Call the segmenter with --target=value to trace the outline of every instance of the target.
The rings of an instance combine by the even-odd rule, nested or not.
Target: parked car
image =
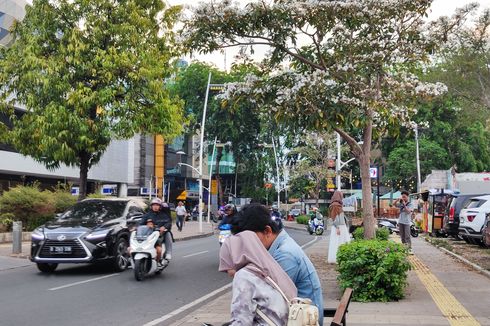
[[[129,228],[132,224],[136,224],[144,213],[144,204],[136,200],[116,198],[105,198],[103,199],[87,199],[79,202],[55,219],[37,228],[32,232],[31,261],[35,262],[39,270],[46,273],[53,272],[59,264],[68,263],[90,263],[102,261],[107,261],[111,263],[116,271],[123,271],[128,265],[128,255],[127,251],[130,234]]]
[[[482,194],[463,194],[465,195],[458,194],[454,194],[450,197],[444,217],[443,224],[444,233],[450,236],[458,237],[459,233],[459,229],[460,215],[461,209],[474,197],[484,195]]]
[[[460,213],[460,218],[459,233],[460,237],[468,243],[478,244],[482,244],[482,233],[485,220],[488,213],[490,213],[490,195],[485,195],[487,196],[472,197],[463,208]]]
[[[301,210],[299,209],[291,209],[288,214],[288,219],[292,219],[295,220],[300,214],[301,216]]]
[[[482,241],[484,245],[488,248],[490,248],[490,213],[487,213],[482,233]]]

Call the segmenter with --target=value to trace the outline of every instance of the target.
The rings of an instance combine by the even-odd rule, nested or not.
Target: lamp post
[[[421,172],[420,165],[419,148],[418,125],[416,124],[414,124],[414,128],[416,145],[416,158],[417,178],[417,193],[420,193],[421,189]]]
[[[276,174],[277,182],[276,187],[277,193],[278,207],[280,204],[280,180],[279,167],[276,150],[275,142],[273,138],[272,139],[272,144],[266,144],[266,143],[257,145],[260,147],[267,148],[273,148],[275,162],[276,168]]]
[[[337,190],[341,191],[341,176],[340,172],[343,167],[344,167],[356,158],[352,158],[344,162],[341,159],[341,137],[339,133],[336,133],[337,137],[337,150],[336,171],[336,178]],[[358,142],[358,144],[362,144],[364,142],[360,141],[362,142]]]

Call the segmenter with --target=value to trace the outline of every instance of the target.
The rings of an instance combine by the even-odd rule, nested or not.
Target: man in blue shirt
[[[263,244],[272,256],[290,277],[297,287],[299,297],[311,299],[318,308],[319,312],[319,324],[323,325],[323,296],[320,281],[317,273],[313,265],[307,256],[298,244],[290,237],[286,231],[282,229],[282,223],[277,223],[270,215],[266,207],[259,204],[251,204],[243,207],[239,213],[232,219],[232,232],[234,234],[247,230],[255,232]]]

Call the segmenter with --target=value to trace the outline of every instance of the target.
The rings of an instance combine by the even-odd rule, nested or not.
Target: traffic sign
[[[376,168],[370,168],[370,178],[374,178],[374,179],[378,177],[378,169]]]

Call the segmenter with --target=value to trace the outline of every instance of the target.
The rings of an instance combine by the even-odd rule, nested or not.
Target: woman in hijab
[[[284,297],[285,295],[290,300],[297,296],[297,289],[289,277],[267,251],[255,233],[251,231],[244,231],[227,239],[221,248],[219,271],[226,272],[233,277],[233,290],[231,308],[231,320],[228,325],[270,325],[270,321],[279,326],[287,324],[289,306]],[[266,322],[264,315],[270,320]],[[277,286],[283,293],[282,295]]]
[[[327,262],[330,263],[336,263],[336,256],[339,246],[350,241],[350,236],[346,224],[344,213],[342,208],[343,206],[343,193],[337,190],[334,193],[332,197],[331,202],[329,209],[329,216],[332,221],[332,227],[329,244]]]

